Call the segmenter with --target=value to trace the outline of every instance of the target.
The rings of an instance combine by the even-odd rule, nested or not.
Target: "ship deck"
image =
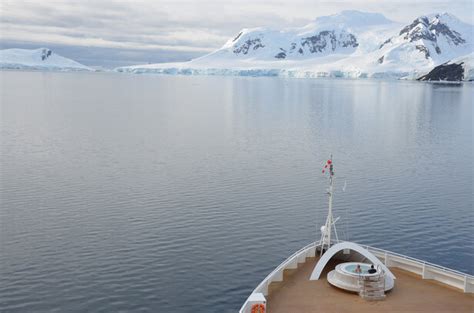
[[[274,282],[270,284],[267,299],[267,313],[312,313],[316,312],[337,313],[344,312],[351,313],[362,312],[366,313],[377,312],[444,312],[474,312],[474,295],[465,293],[443,284],[430,280],[423,279],[418,275],[396,268],[389,268],[396,277],[394,289],[387,293],[385,299],[381,301],[368,301],[361,298],[356,294],[341,290],[330,285],[325,278],[328,271],[332,270],[338,262],[332,259],[326,267],[319,281],[310,281],[309,278],[318,258],[307,258],[305,263],[299,265],[297,270],[285,270],[283,282]]]

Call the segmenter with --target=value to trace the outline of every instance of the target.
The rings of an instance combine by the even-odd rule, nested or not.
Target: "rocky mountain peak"
[[[417,41],[421,39],[431,41],[436,43],[439,36],[444,36],[448,39],[455,45],[459,45],[464,43],[467,41],[455,30],[451,29],[449,25],[442,20],[443,15],[437,14],[431,19],[426,16],[421,16],[414,20],[411,24],[406,26],[400,31],[399,35],[405,39],[411,42]]]
[[[345,48],[350,47],[354,48],[358,46],[356,37],[352,34],[345,31],[341,31],[338,35],[334,30],[324,30],[312,36],[301,38],[301,46],[307,48],[310,53],[320,53],[326,50],[335,51],[339,47]]]
[[[351,52],[360,45],[359,44],[355,35],[344,30],[334,29],[329,29],[325,30],[320,30],[295,36],[289,37],[285,43],[280,40],[273,40],[272,34],[268,33],[263,33],[260,31],[240,32],[232,41],[232,52],[234,55],[249,56],[267,56],[277,59],[281,59],[305,57],[316,56],[337,52],[342,53]],[[277,46],[274,42],[278,42]]]
[[[455,17],[446,13],[425,16],[421,16],[417,18],[410,24],[402,28],[397,36],[391,37],[382,44],[378,49],[396,47],[402,45],[407,45],[418,51],[427,60],[437,59],[439,63],[445,58],[444,54],[450,55],[459,47],[460,51],[469,49],[468,43],[469,31],[466,31],[466,25]]]

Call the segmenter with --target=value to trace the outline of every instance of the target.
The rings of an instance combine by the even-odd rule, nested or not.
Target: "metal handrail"
[[[262,280],[260,284],[253,290],[251,294],[258,292],[267,282],[270,278],[271,278],[278,272],[282,269],[295,258],[305,251],[317,246],[319,242],[312,242],[294,253],[286,259],[276,268]],[[248,297],[242,306],[240,311],[238,312],[243,312],[242,308],[243,309],[244,309],[248,303]]]
[[[367,245],[360,245],[369,250],[375,251],[404,259],[416,262],[426,266],[429,266],[442,271],[460,276],[471,279],[474,279],[474,276],[466,273],[461,272],[457,270],[452,269],[432,263],[408,256],[393,252],[385,249],[377,248]],[[282,263],[263,279],[261,283],[253,290],[251,294],[258,292],[267,282],[267,281],[294,259],[295,257],[299,256],[302,252],[311,248],[319,246],[319,242],[312,242],[294,253],[289,257],[282,262]],[[243,310],[248,303],[248,297],[241,308],[239,312],[243,312],[242,308]],[[332,243],[342,242],[342,240],[336,241],[331,240],[331,244]]]
[[[460,275],[468,277],[474,280],[474,276],[466,273],[439,265],[429,262],[415,258],[397,253],[387,250],[373,247],[366,245],[365,244],[366,249],[370,251],[371,250],[389,254],[390,256],[394,256],[399,257],[403,259],[409,260],[426,265],[433,267],[442,271]]]
[[[269,274],[268,274],[262,282],[256,287],[252,293],[258,290],[265,285],[266,281],[283,268],[289,263],[296,257],[302,253],[304,251],[309,249],[313,247],[313,246],[316,247],[317,243],[313,242],[300,249],[294,253],[284,261],[276,268]]]

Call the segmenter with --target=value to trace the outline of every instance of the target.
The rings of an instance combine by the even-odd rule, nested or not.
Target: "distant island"
[[[0,69],[7,69],[32,70],[53,71],[93,71],[93,69],[73,60],[66,58],[55,53],[51,50],[47,48],[41,48],[37,49],[10,49],[0,50]]]
[[[225,75],[248,76],[272,76],[306,78],[326,77],[331,78],[383,78],[431,81],[473,81],[474,77],[472,36],[474,31],[474,26],[463,22],[451,14],[443,13],[420,16],[407,26],[390,20],[381,14],[356,11],[343,11],[338,14],[319,17],[304,27],[275,30],[264,28],[243,29],[219,49],[206,55],[187,62],[138,65],[115,68],[116,72],[182,75]],[[89,67],[56,54],[46,48],[32,50],[18,49],[0,50],[0,69],[20,69],[74,71],[94,71]]]

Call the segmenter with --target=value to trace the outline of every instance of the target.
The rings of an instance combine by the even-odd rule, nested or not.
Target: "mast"
[[[333,190],[334,172],[334,168],[332,160],[332,154],[331,157],[327,162],[322,172],[325,173],[327,169],[329,173],[329,187],[327,191],[328,197],[328,214],[326,219],[326,223],[321,228],[321,234],[320,245],[321,249],[320,254],[321,255],[328,249],[330,248],[331,244],[331,239],[332,229],[334,225],[334,232],[337,242],[339,241],[335,225],[336,220],[334,220],[332,212],[333,202]]]

